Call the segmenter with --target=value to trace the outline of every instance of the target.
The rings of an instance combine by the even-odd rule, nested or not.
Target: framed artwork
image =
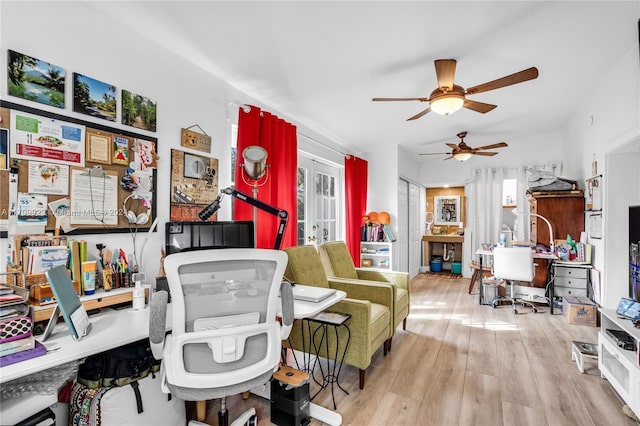
[[[434,196],[434,225],[459,225],[460,219],[460,196]]]
[[[190,130],[193,126],[181,130],[181,146],[209,153],[211,152],[211,137],[206,134],[199,126],[194,125],[204,132],[200,133]]]
[[[66,72],[63,68],[30,56],[10,50],[8,50],[8,93],[9,95],[55,107],[65,109],[65,94]]]
[[[184,164],[183,171],[184,177],[189,178],[199,179],[203,178],[207,168],[209,162],[207,158],[187,153],[184,153]]]
[[[589,216],[589,237],[596,239],[602,239],[602,213],[590,213]]]
[[[156,131],[156,124],[157,102],[138,94],[123,89],[121,93],[122,97],[121,101],[122,119],[121,117],[122,124],[154,132]]]
[[[86,130],[86,160],[89,161],[104,164],[111,164],[112,159],[112,155],[111,151],[112,147],[112,136],[104,132],[88,129]]]
[[[73,73],[73,111],[114,122],[116,121],[116,86],[88,77],[78,73]]]

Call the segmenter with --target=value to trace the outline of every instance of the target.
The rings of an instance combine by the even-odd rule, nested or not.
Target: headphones
[[[142,225],[148,222],[150,213],[150,209],[146,208],[144,212],[138,214],[127,207],[127,202],[131,199],[135,199],[139,200],[139,204],[143,205],[141,198],[133,195],[129,195],[123,202],[122,208],[123,210],[123,215],[130,224]]]

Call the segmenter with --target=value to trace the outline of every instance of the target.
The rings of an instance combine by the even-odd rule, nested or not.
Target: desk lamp
[[[551,253],[555,253],[554,241],[553,234],[552,226],[549,220],[543,216],[535,213],[523,213],[517,212],[517,209],[513,209],[512,212],[514,215],[527,216],[533,216],[538,217],[545,221],[548,227],[549,231],[549,249]]]

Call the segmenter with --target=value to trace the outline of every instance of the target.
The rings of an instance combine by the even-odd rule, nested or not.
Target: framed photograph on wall
[[[116,86],[88,77],[78,73],[73,73],[73,111],[114,122],[116,121]]]
[[[66,72],[63,68],[30,56],[10,50],[8,50],[8,93],[9,95],[55,107],[65,109],[65,94]]]

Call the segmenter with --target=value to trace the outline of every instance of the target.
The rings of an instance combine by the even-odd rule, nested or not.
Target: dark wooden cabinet
[[[529,199],[531,213],[536,213],[548,219],[552,226],[553,238],[562,240],[566,239],[568,233],[573,239],[579,241],[581,233],[584,229],[584,215],[585,201],[582,193],[573,193],[543,194],[533,194]],[[535,216],[530,216],[530,238],[532,242],[549,247],[549,230],[545,221]],[[547,261],[537,259],[536,275],[533,282],[534,287],[545,287],[547,280]]]

